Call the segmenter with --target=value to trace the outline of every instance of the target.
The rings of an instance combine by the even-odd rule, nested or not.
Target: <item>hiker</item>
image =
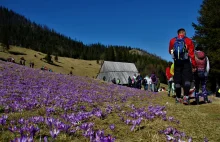
[[[43,67],[42,65],[41,70],[44,70],[44,66]]]
[[[220,97],[220,88],[218,84],[216,86],[216,97]]]
[[[34,62],[30,62],[30,67],[33,68],[34,68]]]
[[[135,88],[136,88],[136,74],[134,74],[134,76],[132,78],[132,87]]]
[[[138,76],[136,78],[136,87],[137,89],[141,89],[142,85],[141,86],[142,78],[140,74],[138,74]]]
[[[147,90],[147,92],[149,87],[150,89],[150,84],[149,86],[150,80],[149,82],[150,79],[148,75],[144,78],[144,90]]]
[[[25,65],[26,60],[24,58],[23,63],[24,67]]]
[[[170,69],[170,73],[172,76],[173,81],[172,82],[172,86],[171,91],[172,97],[175,97],[175,85],[173,77],[174,75],[174,64],[173,62]],[[182,87],[180,88],[183,90]],[[182,91],[182,92],[183,92],[184,91]]]
[[[157,76],[156,78],[156,76],[154,71],[153,71],[150,77],[151,81],[151,90],[152,92],[156,92]]]
[[[157,78],[156,89],[156,91],[157,93],[160,87],[160,80],[161,79]]]
[[[32,68],[34,68],[34,62],[32,62]]]
[[[166,75],[168,87],[168,97],[170,97],[170,93],[172,88],[173,79],[173,75],[171,73],[171,68],[172,62],[170,62],[169,61],[168,66],[166,69]]]
[[[7,60],[7,62],[10,62],[15,63],[15,59],[11,57],[10,56]]]
[[[103,77],[103,81],[106,81],[106,77],[104,75]]]
[[[112,80],[113,85],[114,84],[116,84],[116,79],[114,77]]]
[[[204,98],[204,102],[207,103],[209,102],[208,97],[208,93],[206,87],[207,80],[208,78],[208,74],[210,69],[209,62],[208,58],[203,51],[197,50],[195,52],[195,58],[197,66],[197,69],[195,73],[194,72],[195,88],[195,92],[196,104],[199,104],[199,91],[200,85],[201,83],[202,91],[202,95]]]
[[[121,79],[117,78],[116,82],[119,86],[120,82],[120,80]]]
[[[181,86],[183,86],[184,93],[183,102],[185,105],[189,104],[189,92],[192,79],[193,75],[192,73],[196,71],[196,64],[194,52],[194,45],[192,40],[187,37],[186,38],[186,33],[185,29],[182,28],[177,31],[178,36],[171,39],[169,45],[169,52],[172,56],[174,60],[174,67],[175,65],[174,72],[174,77],[176,96],[176,103],[178,103],[182,101],[181,96]]]
[[[130,76],[128,78],[128,87],[131,87],[132,85],[132,80]]]

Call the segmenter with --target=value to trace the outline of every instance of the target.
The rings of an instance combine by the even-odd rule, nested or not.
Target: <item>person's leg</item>
[[[152,84],[152,92],[156,91],[153,89],[155,88],[155,84],[153,82]]]
[[[147,92],[148,90],[148,84],[146,82],[145,89]]]
[[[193,73],[192,75],[192,69],[190,61],[185,61],[187,62],[184,62],[183,66],[183,70],[182,77],[183,81],[184,97],[184,104],[189,104],[189,97],[188,97],[190,89],[192,79],[193,75],[192,77]]]
[[[198,72],[196,72],[194,73],[195,87],[195,96],[196,104],[199,104],[199,92],[200,82],[200,78],[198,76]]]
[[[171,85],[172,84],[171,86],[173,87],[171,87],[172,89],[171,88],[172,92],[172,97],[175,96],[175,83],[172,81]]]
[[[171,88],[172,86],[171,81],[168,80],[167,83],[168,81],[168,97],[170,97]]]
[[[208,93],[206,88],[207,78],[206,77],[202,78],[201,79],[202,93],[202,94],[204,98],[204,102],[207,103],[208,103]]]
[[[180,64],[176,64],[178,63],[174,62],[174,67],[175,65],[174,72],[174,81],[175,85],[176,97],[176,101],[177,103],[180,102],[181,94],[181,87],[182,77],[181,79],[182,75],[182,65]]]

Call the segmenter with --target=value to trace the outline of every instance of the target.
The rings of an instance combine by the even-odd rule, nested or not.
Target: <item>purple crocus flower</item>
[[[133,131],[136,125],[133,125],[130,130]]]
[[[15,126],[13,127],[9,127],[9,130],[14,133],[14,132],[18,131],[17,127]]]
[[[204,142],[208,142],[208,140],[205,136],[204,141]]]
[[[5,125],[6,123],[6,121],[8,117],[7,115],[3,115],[0,119],[0,121],[1,125]]]
[[[30,126],[29,130],[32,137],[34,137],[37,131],[38,132],[40,129],[38,127]]]
[[[55,121],[55,119],[51,118],[47,118],[46,120],[46,124],[50,127],[52,127],[52,125]]]
[[[111,130],[114,130],[115,129],[115,125],[113,124],[112,124],[109,126]]]
[[[33,138],[25,136],[26,135],[22,135],[20,138],[16,138],[10,142],[33,142]]]
[[[23,118],[21,118],[17,121],[19,122],[17,123],[24,124],[24,122],[25,122]]]
[[[131,120],[129,119],[127,119],[125,123],[128,125],[129,123],[130,125]]]
[[[60,131],[56,129],[52,129],[54,130],[50,131],[51,136],[53,139],[57,137],[57,136],[60,132]]]
[[[170,141],[175,140],[175,138],[169,135],[166,135],[167,140]]]
[[[192,142],[192,138],[191,136],[188,140],[188,142]]]
[[[48,142],[47,136],[44,137],[44,142]]]

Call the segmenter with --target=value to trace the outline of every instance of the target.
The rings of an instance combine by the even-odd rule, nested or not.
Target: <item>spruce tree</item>
[[[220,1],[218,0],[203,0],[203,2],[199,11],[199,17],[197,18],[198,22],[198,24],[192,23],[192,27],[193,26],[195,30],[195,34],[193,38],[195,42],[197,47],[202,48],[205,52],[209,59],[211,68],[210,72],[210,76],[209,80],[211,83],[212,90],[214,90],[216,82],[220,81],[216,79],[220,78],[220,55],[219,57],[220,51],[220,15]]]

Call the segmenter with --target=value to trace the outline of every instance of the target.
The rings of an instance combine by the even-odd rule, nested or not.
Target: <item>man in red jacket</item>
[[[188,103],[189,105],[189,96],[188,98],[191,83],[193,76],[192,72],[195,72],[196,70],[196,64],[194,52],[194,45],[192,40],[187,37],[186,38],[186,33],[185,29],[180,29],[177,31],[178,35],[177,37],[171,39],[169,45],[169,53],[173,55],[172,56],[174,60],[174,67],[175,65],[174,72],[174,79],[176,94],[176,102],[178,103],[182,101],[181,98],[181,86],[183,86],[184,90],[184,92],[183,103],[187,105]]]
[[[166,69],[166,74],[168,86],[168,97],[170,97],[170,92],[172,88],[172,84],[173,80],[172,78],[173,76],[170,72],[170,67],[171,69],[172,62],[170,62],[169,61],[168,66]]]

